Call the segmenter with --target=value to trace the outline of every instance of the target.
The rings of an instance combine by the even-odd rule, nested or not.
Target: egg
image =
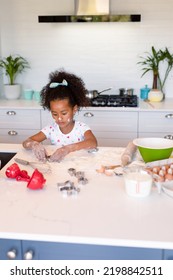
[[[152,173],[157,173],[158,174],[161,168],[159,166],[155,166],[156,167],[153,167],[152,171],[154,172]]]
[[[173,174],[173,172],[172,168],[170,168],[167,170],[167,174]]]
[[[113,170],[110,169],[106,169],[104,172],[105,175],[109,176],[113,176],[114,174]]]
[[[167,170],[168,169],[170,168],[170,164],[166,164],[165,166]]]
[[[164,176],[166,174],[165,170],[162,170],[162,168],[159,172],[160,177],[161,176]]]
[[[168,174],[168,172],[165,176],[165,180],[173,180],[173,175],[172,174]]]
[[[164,165],[160,168],[165,171],[168,169],[169,169],[170,166],[167,164],[165,165]]]
[[[165,177],[164,176],[160,176],[155,174],[153,174],[153,177],[154,181],[159,182],[164,182],[165,181]]]
[[[153,173],[152,168],[148,167],[145,168],[145,169],[147,173],[152,174]]]
[[[95,170],[99,173],[104,173],[105,171],[105,167],[103,166],[100,167],[102,168]]]

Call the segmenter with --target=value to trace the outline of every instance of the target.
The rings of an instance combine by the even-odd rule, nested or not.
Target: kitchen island
[[[108,176],[95,172],[102,165],[114,165],[120,163],[120,157],[125,148],[99,147],[98,152],[90,153],[84,150],[69,154],[61,163],[49,163],[51,166],[51,173],[43,173],[46,179],[46,183],[43,189],[34,191],[27,188],[27,182],[18,182],[14,179],[8,179],[5,174],[6,168],[14,162],[13,158],[0,172],[0,203],[1,207],[0,216],[0,259],[27,259],[31,258],[36,259],[173,259],[173,228],[172,223],[173,203],[173,199],[167,196],[163,193],[159,194],[154,186],[150,196],[139,199],[128,197],[124,188],[124,181],[122,176]],[[33,161],[34,157],[31,151],[24,150],[21,145],[16,144],[12,145],[4,144],[0,144],[0,152],[4,151],[17,153],[15,157]],[[71,180],[81,191],[77,194],[69,196],[64,196],[57,187],[57,183],[65,182],[67,180]],[[84,185],[79,185],[74,177],[70,176],[68,172],[68,168],[74,168],[78,171],[84,171],[85,175],[88,180],[88,184]],[[31,176],[33,170],[31,166],[23,167],[20,164],[20,169],[26,169]],[[49,153],[53,152],[54,146],[47,146]]]

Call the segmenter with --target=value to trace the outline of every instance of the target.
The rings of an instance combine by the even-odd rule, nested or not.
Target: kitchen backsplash
[[[111,13],[122,14],[141,14],[141,22],[133,23],[82,23],[78,24],[74,23],[38,23],[38,15],[70,14],[74,13],[74,1],[70,0],[64,0],[63,2],[59,0],[32,0],[28,1],[14,0],[7,0],[1,2],[0,19],[1,30],[0,37],[1,46],[0,51],[1,56],[5,56],[13,53],[22,55],[30,62],[31,68],[19,77],[18,82],[22,83],[24,88],[33,88],[38,91],[47,83],[49,73],[54,70],[63,67],[65,70],[76,73],[82,77],[88,89],[92,89],[101,90],[108,87],[112,87],[112,93],[118,94],[119,88],[125,87],[134,88],[134,93],[140,95],[140,90],[146,83],[150,88],[152,84],[152,74],[150,73],[141,78],[141,68],[137,63],[139,60],[139,56],[150,50],[153,44],[156,48],[168,47],[173,53],[173,38],[170,34],[170,29],[173,24],[173,1],[167,0],[155,0],[151,1],[133,0],[124,1],[120,0],[110,0]],[[173,73],[171,73],[166,84],[165,92],[167,96],[171,97],[173,89]],[[0,76],[1,93],[2,91],[2,83],[6,81]]]

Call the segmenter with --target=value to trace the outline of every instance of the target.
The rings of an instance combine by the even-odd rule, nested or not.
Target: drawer
[[[21,143],[30,136],[34,135],[34,134],[38,133],[38,130],[31,129],[16,129],[12,128],[14,129],[0,129],[0,143]]]
[[[118,139],[108,138],[100,138],[96,139],[98,140],[98,146],[103,147],[126,147],[130,141],[131,141],[135,138]]]
[[[169,132],[170,135],[172,131],[173,133],[173,113],[167,112],[140,112],[139,115],[139,132],[160,132],[165,133]]]
[[[83,110],[81,111],[76,113],[75,118],[76,120],[81,121],[89,125],[94,133],[96,131],[108,132],[112,133],[112,131],[117,131],[115,132],[122,131],[127,132],[127,131],[131,132],[132,131],[137,131],[138,117],[138,113],[136,112],[117,112],[101,111],[87,110]],[[43,111],[41,112],[42,128],[53,121],[51,114],[49,111]]]
[[[153,137],[164,138],[173,139],[173,129],[171,134],[171,132],[163,132],[165,133],[159,132],[139,132],[138,135],[139,138],[148,137]]]
[[[15,109],[8,109],[10,110],[5,109],[1,109],[0,112],[0,128],[9,128],[9,130],[13,130],[18,128],[29,129],[36,129],[40,130],[41,124],[40,114],[40,110],[35,110],[27,109],[23,110]]]
[[[168,249],[164,250],[164,254],[163,259],[166,260],[173,260],[173,250],[166,250]]]
[[[84,111],[84,110],[76,114],[76,119],[88,124],[91,128],[93,131],[97,131],[108,132],[108,131],[113,132],[113,131],[120,132],[122,131],[127,132],[137,131],[138,119],[138,113],[136,112],[123,112],[103,111],[96,111],[88,110]]]
[[[137,132],[130,132],[132,133],[124,132],[119,132],[121,133],[113,132],[109,132],[105,133],[101,132],[96,131],[98,132],[93,131],[95,136],[96,136],[98,142],[98,146],[116,147],[123,147],[127,146],[127,144],[131,141],[133,141],[133,139],[137,138]]]
[[[51,111],[45,110],[41,110],[41,128],[42,128],[52,123],[54,122],[52,121],[54,121],[50,112]]]

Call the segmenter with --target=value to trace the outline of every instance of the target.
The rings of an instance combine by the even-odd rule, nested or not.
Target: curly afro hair
[[[90,105],[90,101],[89,100],[86,96],[87,91],[88,92],[82,79],[74,74],[68,73],[63,70],[57,70],[55,71],[50,73],[49,76],[49,81],[47,85],[43,87],[40,94],[41,98],[41,104],[45,110],[46,107],[49,111],[50,109],[50,101],[68,99],[70,104],[73,108],[76,104],[78,106],[78,110],[82,107],[86,107]],[[66,80],[68,85],[67,86],[63,85],[59,85],[53,88],[49,87],[51,83],[62,83],[63,80]]]

